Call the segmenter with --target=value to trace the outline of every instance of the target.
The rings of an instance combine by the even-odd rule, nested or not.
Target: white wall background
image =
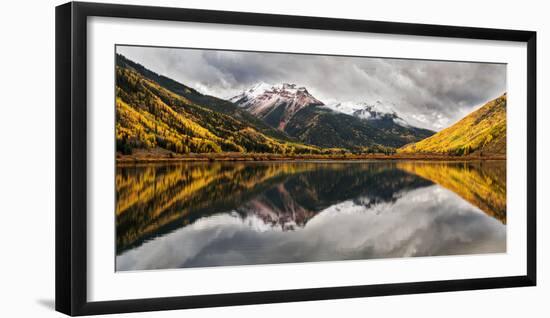
[[[2,223],[0,234],[0,317],[63,317],[53,310],[54,296],[54,30],[54,7],[63,1],[27,1],[5,3],[1,11],[0,88],[0,212]],[[545,106],[549,101],[550,72],[547,58],[550,54],[550,26],[544,1],[527,0],[510,2],[469,0],[455,1],[404,0],[396,1],[313,1],[281,0],[266,2],[255,0],[120,1],[110,0],[117,3],[148,4],[197,8],[380,20],[535,30],[538,34],[538,162],[542,163],[550,160],[550,154],[545,139],[550,137],[550,125],[544,124],[550,117],[550,110]],[[307,315],[322,317],[340,316],[435,317],[493,317],[544,317],[549,315],[550,276],[547,269],[550,252],[546,245],[549,240],[550,219],[546,213],[550,205],[547,193],[547,181],[550,177],[548,166],[538,165],[538,226],[539,278],[537,287],[358,299],[236,307],[120,315],[116,317],[180,317],[183,313],[187,317],[271,317]]]

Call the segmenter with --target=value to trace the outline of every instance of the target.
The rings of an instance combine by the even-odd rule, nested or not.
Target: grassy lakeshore
[[[130,155],[117,154],[116,159],[117,163],[148,162],[194,161],[283,161],[306,160],[351,160],[406,160],[461,161],[490,160],[506,160],[506,155],[482,155],[474,154],[466,156],[455,156],[439,154],[417,153],[375,154],[332,154],[328,155],[312,154],[291,155],[277,154],[243,153],[215,153],[187,154],[183,155],[179,154],[175,154],[167,151],[156,151],[137,151]]]

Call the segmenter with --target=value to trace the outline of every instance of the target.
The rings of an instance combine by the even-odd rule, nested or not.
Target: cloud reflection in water
[[[506,226],[452,192],[435,183],[396,191],[389,200],[373,200],[367,195],[359,196],[329,205],[299,226],[294,226],[289,230],[277,222],[266,222],[265,213],[266,205],[253,200],[262,201],[262,194],[233,210],[200,218],[194,222],[162,236],[156,237],[118,255],[116,260],[117,270],[134,270],[233,265],[385,258],[506,252]],[[286,188],[292,188],[287,179]]]

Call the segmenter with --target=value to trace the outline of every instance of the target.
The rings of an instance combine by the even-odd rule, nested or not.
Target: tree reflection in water
[[[476,252],[501,252],[505,250],[506,199],[505,162],[460,163],[382,162],[317,162],[207,163],[196,162],[192,163],[127,165],[116,167],[116,220],[117,270],[289,262],[305,261],[432,255],[465,254]],[[144,262],[154,246],[183,240],[188,250],[161,257],[179,260],[174,262]],[[241,251],[237,259],[215,258],[211,248],[209,257],[201,257],[199,252],[185,260],[184,256],[206,241],[223,248],[219,255],[246,247],[247,252]],[[448,244],[458,240],[454,247],[432,246],[425,237],[422,249],[411,250],[411,241],[423,235],[455,236]],[[276,247],[285,244],[304,251],[314,242],[318,244],[331,236],[338,241],[339,250],[334,252],[334,244],[292,257],[286,251],[278,251]],[[469,248],[461,241],[476,239],[460,237],[492,228],[493,235]],[[436,228],[426,229],[427,224],[417,224],[425,216],[433,217],[428,222],[442,222],[442,218],[451,223],[445,233],[432,233]],[[216,237],[227,235],[231,228],[234,238],[242,236],[231,245],[231,240],[216,241]],[[200,230],[199,224],[216,228],[217,232],[208,236],[209,230]],[[427,192],[442,201],[421,201]],[[376,251],[383,240],[385,244],[394,247],[387,251]],[[420,231],[416,238],[412,235],[405,235],[407,231]],[[376,237],[371,236],[382,229],[387,229]],[[307,237],[296,232],[307,232],[312,231]],[[406,220],[411,215],[417,215],[414,219]],[[185,236],[176,240],[174,235]],[[193,231],[193,235],[180,233]],[[492,217],[500,222],[491,222]],[[238,231],[234,228],[238,222]]]

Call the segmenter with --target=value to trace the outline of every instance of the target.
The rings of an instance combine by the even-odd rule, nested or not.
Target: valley
[[[501,160],[506,158],[506,94],[492,100],[454,124],[438,132],[412,125],[390,106],[378,101],[373,103],[361,102],[325,103],[311,94],[306,87],[290,83],[270,84],[260,82],[227,99],[202,94],[193,88],[156,73],[118,53],[116,59],[116,139],[117,161],[175,161],[179,160],[214,161],[309,160],[478,160],[488,159]]]

